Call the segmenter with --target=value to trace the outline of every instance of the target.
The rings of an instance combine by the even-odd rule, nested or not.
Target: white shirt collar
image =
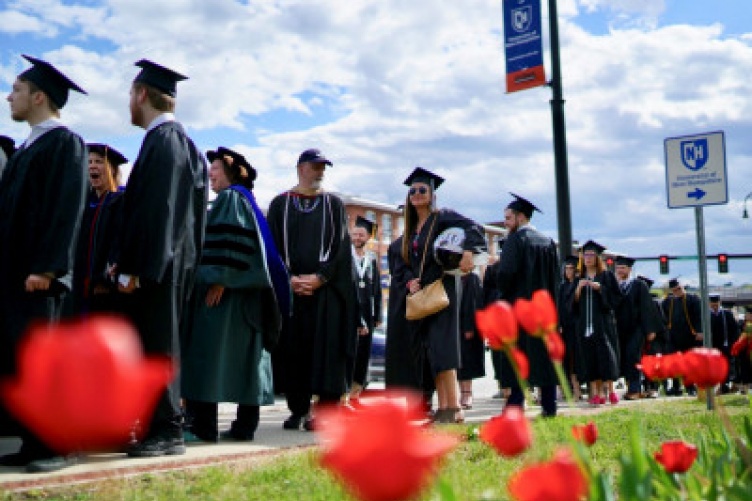
[[[65,125],[57,118],[53,117],[44,121],[32,126],[31,131],[28,137],[24,143],[23,142],[22,148],[26,148],[32,145],[34,141],[35,141],[45,133],[55,128],[62,127]]]
[[[167,112],[157,115],[149,125],[146,130],[147,133],[159,126],[169,121],[175,121],[175,117],[173,113]]]

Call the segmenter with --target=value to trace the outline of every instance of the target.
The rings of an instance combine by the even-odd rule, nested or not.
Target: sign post
[[[723,131],[671,138],[664,140],[666,171],[668,208],[694,207],[698,256],[698,269],[700,282],[703,343],[704,347],[712,347],[712,337],[709,313],[709,302],[707,280],[707,260],[705,242],[703,206],[707,205],[724,204],[728,202],[728,193],[725,148],[725,137]],[[708,410],[714,409],[714,391],[708,388],[706,397]]]

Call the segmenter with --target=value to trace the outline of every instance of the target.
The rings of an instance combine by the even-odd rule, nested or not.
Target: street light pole
[[[555,166],[555,176],[557,192],[557,210],[559,253],[562,260],[572,253],[572,229],[570,199],[564,106],[561,76],[561,68],[559,42],[557,0],[548,0],[549,12],[549,24],[551,51],[551,65],[552,77],[550,83],[553,95],[551,101]]]

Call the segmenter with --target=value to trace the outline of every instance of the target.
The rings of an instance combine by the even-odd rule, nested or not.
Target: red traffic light
[[[669,257],[666,255],[660,255],[659,257],[660,273],[663,274],[668,274],[669,272]]]
[[[728,258],[727,254],[719,254],[718,257],[718,272],[721,273],[728,273]]]

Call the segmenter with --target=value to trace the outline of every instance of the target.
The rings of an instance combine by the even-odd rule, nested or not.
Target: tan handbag
[[[433,282],[418,291],[407,296],[406,305],[406,320],[419,320],[442,310],[449,305],[449,299],[443,285],[442,277]],[[435,222],[437,217],[434,218],[425,243],[424,252],[421,264],[419,277],[422,276],[428,245],[431,238]]]

